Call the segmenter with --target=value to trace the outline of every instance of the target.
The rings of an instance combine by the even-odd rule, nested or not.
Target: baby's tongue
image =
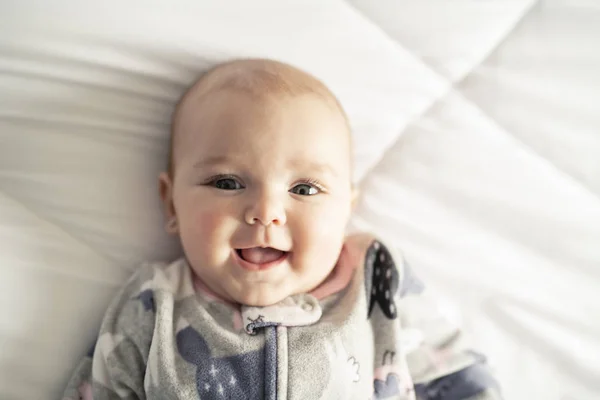
[[[271,248],[264,248],[256,247],[254,248],[242,249],[241,252],[242,258],[247,261],[256,264],[262,264],[270,262],[279,259],[283,255],[282,251]]]

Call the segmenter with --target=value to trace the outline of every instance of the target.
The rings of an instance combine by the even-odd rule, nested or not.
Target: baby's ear
[[[159,176],[159,193],[164,209],[166,220],[165,230],[170,234],[178,234],[178,227],[177,218],[173,201],[173,184],[172,180],[170,176],[167,172],[162,172]]]

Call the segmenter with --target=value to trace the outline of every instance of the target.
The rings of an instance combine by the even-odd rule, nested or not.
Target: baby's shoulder
[[[344,250],[347,255],[348,259],[358,264],[366,270],[373,269],[377,266],[385,266],[396,267],[401,273],[404,260],[402,253],[398,247],[387,244],[389,242],[376,235],[366,232],[351,234],[345,238],[344,246]]]
[[[194,294],[191,279],[186,274],[187,263],[181,259],[171,263],[159,262],[146,262],[137,267],[133,273],[117,293],[109,306],[105,316],[106,330],[110,332],[114,331],[116,326],[124,325],[129,326],[133,320],[138,324],[142,321],[152,325],[155,312],[160,309],[163,302],[171,302]]]
[[[187,262],[182,258],[172,262],[154,261],[144,262],[136,269],[127,282],[125,286],[127,292],[140,292],[150,291],[154,292],[159,291],[165,291],[175,294],[192,286],[192,281]]]
[[[362,269],[365,289],[369,302],[369,315],[373,310],[376,304],[380,305],[385,316],[392,319],[396,318],[398,306],[394,303],[408,294],[421,294],[424,289],[424,285],[412,272],[399,247],[390,242],[386,241],[375,235],[368,233],[358,233],[347,237],[344,248],[348,259],[358,268]]]

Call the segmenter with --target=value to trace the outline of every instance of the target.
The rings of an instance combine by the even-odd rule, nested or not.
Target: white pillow
[[[241,1],[179,0],[159,3],[113,0],[101,2],[20,0],[1,2],[0,71],[0,316],[0,399],[56,399],[78,360],[92,341],[111,293],[141,260],[173,258],[178,249],[163,233],[155,178],[165,165],[169,119],[174,103],[186,88],[206,67],[233,57],[269,57],[293,63],[323,79],[339,97],[349,115],[356,139],[356,181],[375,165],[408,122],[444,92],[446,85],[344,2],[259,0]]]

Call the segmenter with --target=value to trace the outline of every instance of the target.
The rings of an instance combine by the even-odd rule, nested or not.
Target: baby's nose
[[[251,225],[260,224],[266,226],[274,225],[279,226],[286,224],[286,215],[285,210],[281,202],[274,196],[265,196],[263,195],[247,208],[245,215],[245,222]]]

